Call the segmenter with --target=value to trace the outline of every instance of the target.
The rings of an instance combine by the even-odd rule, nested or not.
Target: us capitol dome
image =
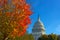
[[[38,15],[38,19],[34,25],[32,31],[32,35],[34,36],[34,40],[38,40],[38,38],[45,34],[45,29],[43,23],[41,21],[39,16]]]

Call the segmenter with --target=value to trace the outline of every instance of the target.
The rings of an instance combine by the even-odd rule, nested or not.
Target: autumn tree
[[[23,35],[26,31],[26,30],[28,27],[28,26],[31,22],[30,23],[30,18],[29,17],[32,13],[30,9],[30,7],[26,2],[26,0],[0,0],[0,36],[2,33],[3,37],[1,35],[2,40],[7,40],[9,36],[16,38],[15,37],[15,36],[19,36],[19,37]]]

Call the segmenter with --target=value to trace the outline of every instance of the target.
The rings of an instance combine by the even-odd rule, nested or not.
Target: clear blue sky
[[[30,3],[31,9],[33,13],[30,18],[31,18],[31,24],[30,24],[28,29],[27,29],[30,34],[32,31],[32,29],[34,24],[37,20],[38,14],[39,13],[41,21],[42,21],[46,30],[46,34],[54,33],[59,34],[60,34],[60,0],[26,0],[29,5]]]

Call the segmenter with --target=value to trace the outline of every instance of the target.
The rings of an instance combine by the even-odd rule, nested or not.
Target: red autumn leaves
[[[7,0],[0,0],[0,6],[5,5],[7,2]]]
[[[13,34],[14,35],[16,35],[20,36],[24,34],[25,33],[28,26],[29,23],[30,25],[30,20],[29,16],[30,16],[32,12],[30,10],[30,6],[24,2],[26,1],[24,0],[19,0],[15,1],[15,4],[14,4],[16,8],[15,7],[15,11],[16,15],[15,14],[16,18],[17,18],[21,19],[17,22],[18,24],[17,28],[14,29]],[[23,4],[19,4],[19,2],[21,3]],[[13,0],[13,2],[14,2],[14,1]],[[13,11],[13,13],[14,13],[14,12]],[[16,30],[17,30],[17,31],[16,32]],[[15,34],[14,33],[15,31]]]
[[[9,24],[16,25],[18,26],[15,26],[12,32],[11,33],[12,36],[21,36],[25,33],[27,28],[28,28],[28,26],[31,22],[30,21],[30,17],[29,17],[32,13],[30,9],[30,5],[27,4],[25,0],[11,0],[12,4],[15,8],[14,7],[12,12],[7,11],[6,13],[5,11],[6,16],[10,18],[11,19],[13,20],[9,20],[12,22]],[[3,5],[5,3],[7,3],[7,0],[2,0],[4,1],[0,0],[0,5]],[[2,3],[2,2],[3,2],[4,3]]]
[[[22,5],[22,4],[27,3],[25,1],[27,0],[12,0],[12,3],[16,5],[18,3]]]

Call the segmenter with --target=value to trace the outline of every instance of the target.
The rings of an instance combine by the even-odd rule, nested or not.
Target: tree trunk
[[[5,33],[3,40],[7,40],[8,38],[8,37]]]
[[[8,37],[6,37],[5,40],[8,40]]]

